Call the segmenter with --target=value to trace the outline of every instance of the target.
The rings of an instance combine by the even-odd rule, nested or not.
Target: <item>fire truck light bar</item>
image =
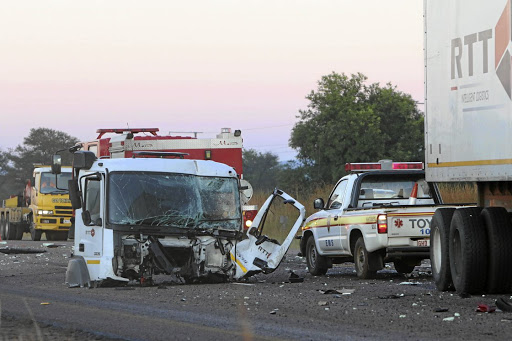
[[[159,128],[122,128],[120,129],[97,129],[96,133],[98,133],[99,134],[97,138],[98,139],[100,139],[104,134],[108,133],[112,133],[121,134],[126,132],[130,132],[134,134],[139,133],[145,132],[150,133],[156,137],[158,130],[159,132]]]
[[[382,164],[378,162],[376,163],[346,163],[345,168],[345,172],[357,172],[364,171],[379,170],[383,169]],[[407,170],[416,169],[420,170],[424,169],[422,162],[392,162],[391,167],[386,169],[399,170]]]

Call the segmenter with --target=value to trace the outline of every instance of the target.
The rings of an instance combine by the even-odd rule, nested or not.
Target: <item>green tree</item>
[[[4,152],[0,154],[0,171],[2,174],[2,181],[0,181],[0,190],[1,198],[4,199],[11,195],[19,193],[24,189],[26,179],[31,179],[33,170],[35,164],[49,165],[53,154],[60,150],[67,149],[77,143],[78,139],[67,134],[67,133],[47,128],[32,128],[28,136],[24,138],[24,142],[8,152]],[[61,153],[63,161],[63,165],[71,165],[71,154],[67,151]]]
[[[255,190],[261,190],[266,191],[274,189],[277,184],[278,173],[280,172],[280,166],[278,156],[270,152],[262,153],[252,149],[244,149],[242,154],[243,158],[244,179],[248,180]]]
[[[367,77],[360,73],[348,77],[344,74],[333,73],[322,77],[318,84],[318,89],[305,97],[310,101],[306,110],[299,110],[299,120],[291,131],[290,146],[298,150],[298,159],[310,169],[310,175],[313,180],[334,183],[344,172],[344,165],[348,162],[369,162],[387,158],[406,161],[422,160],[421,147],[423,143],[423,118],[411,96],[397,91],[390,83],[381,88],[378,83],[366,85]]]

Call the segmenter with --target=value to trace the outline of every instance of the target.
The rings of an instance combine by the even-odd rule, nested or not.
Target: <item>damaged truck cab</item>
[[[243,220],[240,199],[242,188],[234,168],[212,161],[161,158],[97,159],[93,152],[79,151],[74,154],[73,168],[74,176],[69,185],[72,204],[76,211],[74,253],[68,264],[66,283],[70,286],[89,286],[107,281],[151,283],[154,275],[162,274],[173,275],[187,282],[204,281],[223,281],[243,278],[259,272],[271,272],[277,268],[305,216],[304,207],[282,191],[276,190],[265,203],[255,219],[252,227],[247,233],[248,238],[243,238]],[[281,243],[262,234],[270,204],[277,202],[292,205],[297,218],[291,221],[289,234]]]

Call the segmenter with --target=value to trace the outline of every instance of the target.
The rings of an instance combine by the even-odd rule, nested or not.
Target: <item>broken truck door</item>
[[[104,182],[102,174],[98,173],[94,173],[83,177],[82,181],[83,197],[84,204],[78,219],[82,218],[85,229],[79,229],[76,238],[78,242],[78,247],[82,254],[87,264],[90,265],[91,279],[99,276],[94,269],[100,270],[100,264],[102,255],[103,243],[103,225],[104,221],[102,212],[104,212],[105,203],[103,201]]]
[[[292,242],[305,217],[305,210],[304,206],[284,192],[280,190],[276,189],[272,194],[265,202],[254,219],[252,227],[247,232],[247,238],[237,243],[236,247],[231,250],[230,258],[236,263],[235,279],[245,278],[260,272],[267,273],[273,272],[279,265]],[[290,214],[294,217],[289,219]]]

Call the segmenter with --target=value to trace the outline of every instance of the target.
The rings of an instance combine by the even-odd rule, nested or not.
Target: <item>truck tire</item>
[[[511,247],[512,243],[512,225],[507,210],[501,207],[489,207],[482,210],[481,214],[486,226],[488,242],[488,262],[487,285],[487,293],[492,294],[509,293],[512,286],[512,251]]]
[[[364,241],[363,237],[359,237],[355,243],[354,254],[354,261],[357,277],[363,279],[367,279],[375,277],[377,271],[373,270],[370,270],[370,264],[373,263],[371,257],[375,257],[367,251]]]
[[[34,241],[39,241],[41,240],[42,232],[41,230],[35,229],[35,227],[33,221],[30,223],[30,227],[31,239]]]
[[[403,274],[408,274],[412,272],[417,264],[417,261],[405,260],[397,260],[393,261],[395,269],[398,273]]]
[[[2,214],[0,217],[0,236],[2,240],[6,240],[5,229],[5,216]]]
[[[24,228],[25,228],[24,224],[20,224],[20,223],[16,225],[16,234],[14,239],[17,240],[22,240],[24,232]]]
[[[450,227],[449,248],[449,257],[452,280],[456,291],[460,294],[475,294],[483,292],[486,288],[487,282],[488,250],[487,243],[487,233],[482,219],[480,213],[482,209],[475,207],[457,209],[454,213]]]
[[[6,239],[9,240],[15,240],[16,235],[16,231],[15,226],[11,225],[9,214],[6,214],[5,221],[5,231]]]
[[[308,238],[306,248],[306,260],[309,272],[314,276],[325,275],[328,269],[328,263],[326,258],[318,254],[316,248],[315,241],[313,236]]]
[[[432,275],[437,288],[440,291],[450,291],[454,289],[451,274],[449,256],[449,241],[450,225],[455,208],[438,208],[432,218],[430,238],[430,256]]]

